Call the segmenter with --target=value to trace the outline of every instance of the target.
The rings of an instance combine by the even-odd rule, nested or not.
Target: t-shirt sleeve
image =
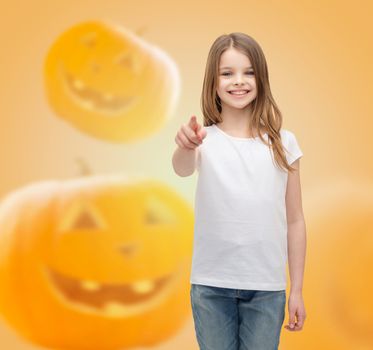
[[[291,165],[294,161],[303,156],[303,153],[293,132],[288,131],[288,141],[287,148],[288,152],[284,152],[286,153],[286,157],[289,165]]]

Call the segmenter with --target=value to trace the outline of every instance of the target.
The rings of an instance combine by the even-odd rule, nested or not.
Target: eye
[[[145,216],[144,220],[146,225],[153,226],[168,224],[176,224],[177,220],[172,211],[170,207],[160,198],[154,195],[147,197]]]
[[[116,56],[114,62],[119,65],[123,65],[124,67],[132,69],[134,66],[134,60],[132,55],[128,52],[123,52]]]
[[[106,227],[105,221],[104,221],[102,216],[98,209],[92,203],[80,201],[74,201],[63,215],[62,219],[59,224],[59,232],[68,232],[72,230],[82,230],[93,231],[102,229]]]
[[[226,76],[232,74],[228,72],[226,72],[221,74],[224,76]],[[248,74],[250,75],[250,74],[254,75],[254,72],[252,71],[248,72],[245,73]]]
[[[80,38],[81,43],[86,46],[86,47],[91,48],[95,46],[97,41],[97,34],[94,32],[93,32],[85,34],[83,37]]]

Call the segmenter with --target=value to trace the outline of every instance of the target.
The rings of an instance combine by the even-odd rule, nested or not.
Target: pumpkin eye
[[[123,52],[116,56],[114,60],[116,64],[123,65],[128,68],[128,67],[132,68],[133,64],[132,55],[128,52]]]
[[[90,67],[92,71],[96,73],[100,71],[101,70],[101,66],[97,63],[95,62],[91,62]]]
[[[145,216],[145,225],[169,224],[173,224],[177,222],[177,219],[170,208],[162,201],[158,198],[154,196],[147,197]]]
[[[114,63],[119,65],[134,72],[139,72],[140,68],[140,62],[136,60],[133,54],[133,53],[127,51],[119,54],[115,57],[114,62]]]
[[[86,211],[82,212],[81,212],[74,222],[72,228],[77,229],[96,229],[99,227],[98,223],[95,219],[94,216],[92,216],[90,212]]]
[[[95,46],[97,41],[97,34],[94,32],[92,32],[85,35],[80,39],[82,44],[89,48],[91,48]]]
[[[86,203],[76,203],[70,207],[60,225],[60,231],[83,230],[100,230],[104,228],[105,224],[99,212],[93,205]]]

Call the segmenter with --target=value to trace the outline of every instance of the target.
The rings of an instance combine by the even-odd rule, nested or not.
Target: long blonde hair
[[[244,33],[236,32],[226,35],[220,35],[214,42],[210,49],[207,60],[202,92],[201,97],[201,107],[203,114],[203,126],[209,126],[222,121],[221,114],[221,100],[217,93],[218,78],[220,57],[226,50],[232,47],[245,54],[249,59],[253,68],[257,87],[257,97],[250,104],[252,112],[252,120],[250,124],[250,134],[253,135],[253,129],[257,130],[261,140],[272,149],[276,164],[281,168],[291,171],[296,170],[288,164],[285,155],[280,132],[282,124],[282,115],[272,95],[269,82],[268,68],[264,54],[259,44],[250,36]],[[264,139],[260,130],[264,130],[268,136],[268,143]]]

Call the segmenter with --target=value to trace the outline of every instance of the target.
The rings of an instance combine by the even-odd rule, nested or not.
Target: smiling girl
[[[294,133],[282,127],[282,115],[271,94],[267,64],[262,49],[253,38],[243,33],[233,33],[217,37],[211,48],[208,56],[202,92],[203,128],[193,115],[187,124],[183,124],[175,138],[177,147],[172,160],[174,171],[180,176],[188,176],[198,170],[198,178],[195,202],[194,240],[190,295],[197,340],[201,350],[271,350],[278,349],[280,334],[285,315],[286,293],[286,262],[289,262],[291,285],[288,302],[289,324],[284,327],[290,331],[298,331],[302,329],[306,315],[302,294],[302,289],[306,247],[306,230],[302,206],[300,180],[300,158],[303,154]]]

